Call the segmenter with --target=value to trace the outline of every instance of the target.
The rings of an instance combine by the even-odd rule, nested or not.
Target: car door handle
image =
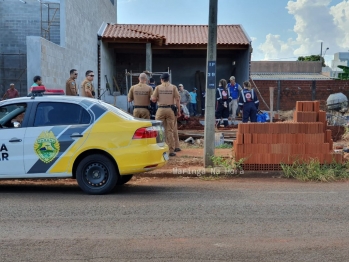
[[[22,139],[15,138],[12,138],[12,139],[8,141],[12,143],[15,142],[22,142]]]
[[[72,138],[76,138],[83,137],[83,134],[75,133],[70,136]]]

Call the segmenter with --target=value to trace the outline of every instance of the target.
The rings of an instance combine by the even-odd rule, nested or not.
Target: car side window
[[[0,128],[18,128],[22,126],[22,123],[24,119],[25,113],[27,108],[27,104],[23,103],[19,103],[21,104],[13,104],[7,105],[0,107]]]
[[[35,116],[34,127],[43,126],[69,125],[89,124],[91,120],[91,116],[84,108],[77,104],[70,103],[56,102],[43,102],[38,104]]]

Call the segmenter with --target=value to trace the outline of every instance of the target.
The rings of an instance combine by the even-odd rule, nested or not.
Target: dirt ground
[[[166,165],[160,169],[155,170],[157,173],[161,170],[171,170],[175,168],[181,168],[183,169],[188,168],[195,169],[199,169],[203,168],[203,158],[204,152],[203,145],[195,144],[193,145],[180,141],[180,146],[182,151],[176,153],[178,156],[171,157]],[[57,185],[55,186],[64,185],[70,185],[75,186],[77,184],[75,179],[26,179],[18,179],[14,180],[0,180],[0,185],[18,185],[22,184],[29,185]],[[215,149],[215,155],[224,157],[225,158],[231,158],[233,153],[233,148],[228,148],[226,149]]]
[[[182,151],[178,152],[176,152],[177,156],[175,157],[171,157],[167,164],[162,169],[184,168],[189,168],[196,169],[203,168],[203,163],[204,149],[202,148],[182,148]],[[232,158],[233,154],[233,149],[231,148],[227,148],[229,149],[215,149],[215,154],[216,156],[220,156],[224,158]]]
[[[153,172],[158,173],[163,169],[165,173],[176,168],[187,169],[198,169],[198,170],[203,168],[203,160],[204,153],[203,142],[201,139],[200,144],[194,144],[194,145],[183,142],[185,141],[180,141],[180,146],[182,151],[175,153],[177,154],[175,157],[171,157],[166,165],[160,169],[157,169],[153,171],[147,173],[152,174]],[[75,179],[51,179],[29,180],[1,180],[0,185],[11,184],[41,185],[68,185],[76,186],[77,184]],[[216,148],[215,151],[215,156],[220,156],[226,159],[231,159],[233,156],[233,148],[224,148],[220,149]],[[346,138],[344,135],[344,138],[334,143],[334,149],[342,151],[344,147],[345,148],[349,148],[349,134]],[[349,162],[349,153],[344,153],[344,159]],[[142,177],[136,179],[143,179]]]

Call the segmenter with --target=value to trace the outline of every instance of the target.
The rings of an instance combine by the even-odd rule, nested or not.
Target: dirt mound
[[[187,120],[183,121],[179,121],[178,124],[178,130],[204,130],[204,126],[200,123],[200,119],[198,118],[190,118]]]

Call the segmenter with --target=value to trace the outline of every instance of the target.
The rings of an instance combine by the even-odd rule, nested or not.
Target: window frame
[[[29,118],[28,116],[30,115],[31,109],[31,103],[27,102],[15,102],[11,103],[5,103],[0,105],[0,108],[4,107],[20,105],[26,105],[26,109],[22,112],[17,114],[15,114],[8,119],[7,122],[10,121],[16,117],[24,112],[25,114],[22,122],[20,127],[7,127],[6,125],[5,129],[22,128],[24,128],[28,126],[28,122]],[[11,111],[12,112],[15,110]],[[2,129],[1,127],[0,130]]]
[[[93,123],[94,119],[89,110],[80,104],[78,103],[62,101],[37,101],[33,107],[33,112],[30,117],[29,124],[32,127],[39,127],[52,126],[71,125],[73,126],[78,125],[90,125]],[[89,123],[77,123],[64,124],[44,125],[40,125],[34,126],[37,112],[40,105],[41,104],[58,104],[67,104],[77,106],[81,108],[83,110],[88,114],[90,118]],[[80,117],[79,122],[81,122],[82,119],[80,114]]]

